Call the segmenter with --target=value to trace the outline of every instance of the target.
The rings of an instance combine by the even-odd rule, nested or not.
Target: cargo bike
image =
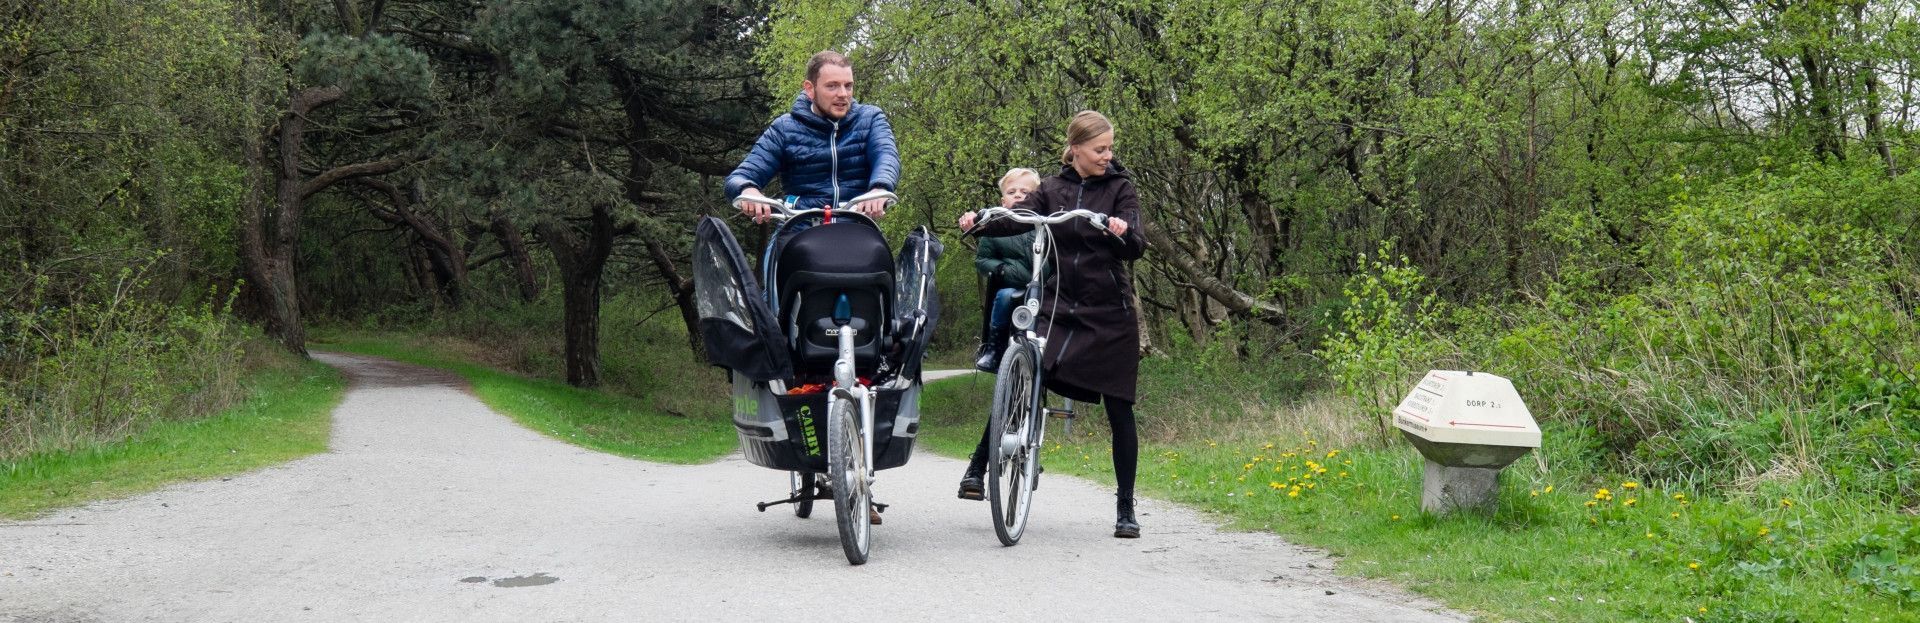
[[[745,457],[755,465],[790,472],[788,498],[759,504],[759,510],[790,503],[798,517],[809,517],[815,501],[831,500],[844,554],[852,565],[866,562],[872,543],[871,515],[887,508],[872,498],[876,472],[904,465],[911,455],[920,422],[921,360],[938,318],[933,270],[942,248],[925,226],[909,232],[895,256],[874,221],[845,207],[874,199],[897,200],[891,192],[873,191],[827,209],[795,210],[793,202],[741,196],[734,206],[753,201],[773,208],[774,227],[756,275],[724,221],[706,216],[697,225],[694,263],[696,305],[708,362],[727,370],[730,377],[733,421]]]

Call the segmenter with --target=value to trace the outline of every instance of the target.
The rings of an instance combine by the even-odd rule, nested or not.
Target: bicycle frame
[[[992,218],[1005,218],[1035,226],[1036,236],[1031,247],[1033,268],[1026,290],[1026,302],[1012,311],[1010,321],[1019,332],[1019,338],[1034,346],[1036,361],[1036,388],[1044,376],[1039,361],[1043,363],[1048,339],[1034,331],[1040,310],[1040,296],[1043,285],[1042,278],[1054,244],[1050,225],[1063,223],[1076,218],[1083,218],[1102,230],[1106,230],[1106,215],[1079,208],[1042,217],[1030,211],[1004,208],[989,208],[980,212],[982,221]],[[1044,409],[1044,388],[1040,390]],[[1071,402],[1066,412],[1071,414]]]
[[[860,414],[859,425],[862,436],[865,472],[862,476],[868,487],[875,483],[874,394],[870,388],[859,384],[855,369],[854,351],[858,330],[849,324],[840,324],[833,330],[838,340],[838,355],[834,365],[834,386],[830,391],[832,396],[849,400],[855,404]],[[793,210],[794,202],[746,196],[739,196],[732,204],[738,209],[743,203],[754,203],[772,208],[771,218],[783,221],[824,212],[824,209]],[[850,206],[877,199],[893,202],[898,199],[895,194],[882,190],[874,190],[838,204],[837,209],[845,210]]]
[[[870,487],[875,481],[873,392],[866,386],[858,384],[855,369],[854,347],[857,330],[850,325],[842,324],[837,329],[839,355],[834,365],[835,384],[831,392],[833,396],[850,400],[858,407],[865,459],[866,473],[862,475]]]

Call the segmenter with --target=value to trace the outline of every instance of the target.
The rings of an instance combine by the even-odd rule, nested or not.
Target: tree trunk
[[[338,87],[316,87],[291,92],[288,111],[279,118],[277,133],[278,161],[272,172],[276,198],[270,206],[265,200],[267,160],[263,138],[250,141],[245,149],[254,180],[249,190],[247,211],[242,220],[242,262],[267,334],[290,351],[306,357],[304,330],[294,265],[300,234],[299,226],[305,197],[299,163],[308,114],[339,99],[343,93]]]
[[[585,239],[574,228],[555,220],[544,221],[536,227],[552,252],[560,270],[563,289],[566,375],[568,384],[580,387],[593,387],[599,385],[598,318],[604,265],[611,251],[614,232],[610,206],[599,204],[593,206]]]
[[[539,290],[531,260],[524,239],[519,230],[504,213],[496,207],[489,212],[490,228],[498,239],[510,262],[514,275],[519,287],[520,296],[523,302],[531,303],[538,298]]]
[[[607,61],[604,66],[613,85],[619,90],[628,125],[625,146],[628,153],[628,170],[623,182],[627,199],[638,206],[649,203],[651,175],[656,154],[647,152],[649,141],[639,139],[654,135],[650,120],[649,95],[645,86],[635,81],[627,68],[617,61]],[[666,246],[643,231],[642,237],[655,268],[668,287],[680,311],[687,329],[689,346],[695,354],[704,352],[698,326],[698,315],[691,278],[680,274]],[[684,158],[676,161],[683,169],[692,166]]]
[[[422,251],[433,279],[426,292],[429,296],[444,297],[449,306],[457,309],[464,304],[464,290],[467,278],[466,251],[456,242],[453,232],[444,230],[430,218],[413,209],[414,205],[422,205],[424,193],[419,191],[417,179],[415,192],[407,193],[384,181],[371,178],[360,178],[354,182],[385,194],[391,203],[392,214],[374,210],[373,215],[391,224],[404,224],[413,232],[415,243]]]
[[[599,385],[600,361],[598,351],[598,326],[601,285],[600,274],[567,274],[563,280],[566,373],[568,383],[578,387],[595,387]]]
[[[704,353],[699,324],[699,317],[694,295],[694,288],[691,279],[681,277],[664,244],[643,233],[642,235],[650,257],[664,280],[679,309],[687,331],[689,346],[695,354]]]
[[[1158,227],[1143,227],[1149,249],[1158,253],[1177,274],[1183,277],[1197,290],[1226,307],[1230,311],[1273,324],[1285,324],[1285,309],[1238,290],[1216,278],[1203,266],[1179,247],[1173,240]]]

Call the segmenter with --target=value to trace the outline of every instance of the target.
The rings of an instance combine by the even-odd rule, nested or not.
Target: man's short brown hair
[[[822,67],[829,64],[851,69],[850,61],[843,55],[837,52],[829,50],[824,50],[812,56],[806,66],[806,81],[811,82],[816,81]]]

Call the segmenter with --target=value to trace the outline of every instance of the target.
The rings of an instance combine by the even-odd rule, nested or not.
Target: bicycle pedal
[[[1051,417],[1071,419],[1075,417],[1075,412],[1069,409],[1058,409],[1049,407],[1045,409],[1046,414]]]
[[[884,503],[872,502],[872,506],[879,512],[883,513],[887,510],[889,505]]]

